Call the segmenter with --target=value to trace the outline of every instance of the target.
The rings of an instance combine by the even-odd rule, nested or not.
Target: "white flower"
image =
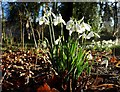
[[[93,58],[92,54],[90,52],[87,56],[88,61],[89,60],[92,60]]]
[[[73,31],[71,29],[69,32],[70,37]]]
[[[29,28],[29,22],[27,20],[26,27],[27,28]]]
[[[44,17],[40,17],[39,20],[39,25],[42,25],[44,23],[48,25],[49,25],[49,21],[43,16]]]
[[[60,42],[62,37],[58,36],[60,37],[55,41],[55,45],[56,45]]]
[[[89,31],[90,31],[91,26],[90,25],[83,22],[83,24],[86,30]]]
[[[44,17],[40,17],[39,20],[39,25],[42,25],[45,21]]]
[[[36,22],[40,21],[39,20],[38,16],[36,19]]]
[[[46,17],[47,17],[51,16],[51,12],[52,14],[51,10],[47,12],[43,15]]]
[[[84,33],[83,32],[82,37],[86,39],[86,34]]]
[[[54,18],[56,18],[56,16],[53,12],[51,13]]]
[[[50,22],[48,22],[50,21],[45,18],[45,24],[48,25],[49,25]]]
[[[87,36],[87,39],[89,39],[94,36],[93,35],[95,35],[93,33],[88,34],[88,36],[85,34],[85,32],[87,30],[87,31],[90,31],[91,26],[81,21],[83,21],[84,17],[81,20],[77,21],[75,20],[74,22],[73,19],[71,19],[67,22],[66,27],[67,30],[69,30],[69,35],[71,35],[73,31],[74,32],[75,31],[78,32],[79,34],[82,34],[83,38],[86,38],[86,36]],[[81,35],[79,37],[81,37]],[[82,23],[81,23],[82,22]],[[81,24],[80,23],[81,23]]]
[[[75,26],[73,26],[69,31],[69,32],[70,37],[72,33],[75,32]]]
[[[79,38],[83,37],[81,36],[83,35],[79,35]]]
[[[33,21],[32,17],[29,17],[29,19],[32,23]]]
[[[66,25],[65,21],[63,20],[61,14],[58,15],[60,16],[57,16],[54,20],[53,19],[54,23],[55,26],[59,24],[60,23],[64,23],[62,24]]]
[[[83,30],[82,30],[80,25],[77,23],[76,24],[76,31],[79,33],[83,33],[85,31]]]
[[[84,17],[81,17],[83,18],[78,21],[79,24],[83,21]]]
[[[73,28],[74,22],[71,18],[67,23],[66,25],[66,29],[69,30],[71,30],[72,26]]]
[[[91,39],[89,38],[94,37],[94,35],[92,31],[86,36],[86,39]]]
[[[108,67],[108,60],[103,60],[105,61],[102,61],[101,65],[105,64],[106,68]]]
[[[85,32],[85,28],[83,24],[83,23],[80,25],[80,29],[82,33]]]
[[[88,30],[86,31],[90,31],[91,26],[89,24],[82,22],[81,27],[83,30],[83,31]]]

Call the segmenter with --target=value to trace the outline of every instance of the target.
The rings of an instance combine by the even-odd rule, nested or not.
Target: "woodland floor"
[[[67,91],[67,87],[68,85],[63,83],[62,79],[63,75],[59,76],[57,76],[55,75],[55,71],[52,67],[52,63],[51,63],[47,52],[39,51],[39,55],[36,54],[31,51],[22,51],[20,50],[14,51],[8,50],[10,51],[4,51],[4,52],[1,56],[2,63],[1,67],[2,75],[1,82],[2,88],[2,92],[69,92]],[[87,74],[83,72],[80,77],[77,81],[77,87],[75,87],[74,92],[120,92],[120,55],[113,55],[111,51],[109,52],[104,52],[94,51],[93,50],[92,55],[94,58],[94,63],[91,70],[91,74],[88,76]]]

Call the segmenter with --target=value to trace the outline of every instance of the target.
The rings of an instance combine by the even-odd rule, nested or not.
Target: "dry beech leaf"
[[[113,84],[102,84],[95,87],[99,88],[103,87],[106,88],[114,88],[115,85]]]
[[[96,60],[97,62],[101,62],[102,60],[102,56],[97,56]]]
[[[96,86],[101,82],[103,82],[103,78],[97,76],[93,84],[91,85],[95,87]]]
[[[48,84],[46,83],[44,83],[44,85],[39,87],[37,90],[37,92],[50,92],[51,89],[50,88]]]
[[[53,88],[51,89],[49,85],[46,83],[44,83],[44,85],[39,87],[37,90],[37,92],[59,92],[57,89]]]
[[[117,87],[115,88],[120,88],[118,85],[112,84],[101,84],[97,86],[93,86],[92,89],[97,90],[95,89],[100,90],[109,89],[113,88]]]
[[[118,63],[116,65],[117,68],[120,68],[120,61],[118,61]]]
[[[116,63],[117,62],[117,58],[114,56],[113,55],[110,59],[111,64],[112,63]]]

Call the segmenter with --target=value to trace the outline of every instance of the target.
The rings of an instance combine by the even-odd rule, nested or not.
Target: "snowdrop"
[[[27,28],[29,28],[29,22],[27,20],[26,27]]]
[[[46,19],[44,15],[43,17],[40,17],[39,21],[39,25],[42,25],[44,23],[47,25],[49,25],[49,20]]]
[[[83,21],[82,26],[88,31],[90,31],[91,26],[88,24],[84,22]]]
[[[31,17],[29,17],[28,20],[31,20],[29,21],[33,22],[33,18]]]
[[[94,33],[91,31],[86,37],[86,39],[91,39],[89,38],[94,37]]]
[[[86,34],[84,32],[81,36],[86,39]]]
[[[87,34],[85,33],[83,33],[83,34],[79,36],[79,38],[82,37],[85,39],[91,39],[89,38],[94,37],[94,34],[91,30],[91,32]]]
[[[82,33],[86,30],[85,29],[84,27],[81,27],[81,25],[77,23],[76,22],[76,26],[74,27],[76,27],[76,31],[79,33]]]
[[[74,24],[74,22],[71,18],[67,23],[66,25],[66,29],[69,30],[71,30]]]
[[[52,17],[56,18],[56,15],[50,10],[43,15],[45,16],[40,17],[39,20],[39,25],[42,25],[44,23],[47,25],[49,25],[50,21],[49,23],[49,17],[54,16]],[[36,21],[37,21],[37,20],[36,19]]]
[[[56,16],[52,11],[51,9],[43,15],[46,17],[54,16],[52,17],[56,18]]]
[[[76,32],[78,32],[79,34],[83,34],[83,36],[86,35],[84,33],[87,30],[87,31],[90,31],[91,26],[89,24],[86,24],[85,22],[82,22],[83,20],[85,18],[83,17],[81,20],[78,21],[77,20],[73,20],[72,18],[67,22],[66,27],[67,30],[69,30],[71,36],[72,32],[76,31]],[[82,22],[82,23],[81,22]]]
[[[72,18],[67,22],[66,27],[66,29],[69,30],[70,33],[69,33],[71,36],[72,32],[76,32],[75,31],[79,33],[80,34],[84,32],[85,30],[84,26],[83,28],[81,24],[80,26],[80,22],[77,21],[72,19]]]
[[[101,62],[101,65],[104,65],[105,64],[106,69],[108,66],[108,60],[105,60]]]
[[[75,30],[74,26],[74,22],[72,18],[67,22],[66,27],[66,29],[69,30],[69,34],[71,37],[72,32],[76,31]]]
[[[86,37],[86,39],[89,39],[95,36],[97,36],[99,38],[101,37],[96,33],[92,31],[89,33],[88,34]]]
[[[58,45],[59,42],[61,42],[61,38],[63,38],[59,36],[59,38],[55,41],[55,45]]]
[[[44,17],[40,17],[39,21],[39,25],[42,25],[45,21]]]
[[[62,24],[66,25],[65,21],[63,20],[61,14],[58,15],[60,16],[56,16],[53,21],[53,22],[55,26],[59,24],[60,23],[64,23]]]
[[[92,54],[91,53],[90,51],[88,55],[87,54],[87,59],[90,60],[94,59],[93,58]]]

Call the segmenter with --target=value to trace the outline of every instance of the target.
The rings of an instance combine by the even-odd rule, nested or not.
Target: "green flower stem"
[[[30,20],[30,24],[33,36],[35,44],[36,49],[38,47],[37,44],[35,36],[33,27],[31,22]]]
[[[53,38],[53,44],[55,44],[55,37],[53,25],[52,20],[52,16],[50,16],[51,25],[53,36],[52,34]]]
[[[82,35],[82,45],[83,47],[84,38]]]
[[[63,41],[64,41],[63,28],[63,24],[61,22],[61,38],[62,36],[61,40],[62,38],[61,42],[62,50],[62,55],[63,53],[64,54]],[[63,61],[63,55],[62,56],[62,63]]]
[[[52,46],[53,49],[53,45],[52,34],[50,25],[49,25],[50,37],[51,42]]]
[[[63,24],[61,22],[61,32],[62,40],[64,41],[63,29]]]
[[[37,44],[35,36],[33,27],[31,21],[29,21],[30,23],[30,25],[32,32],[35,44],[36,49],[38,47]],[[30,14],[25,5],[24,4],[26,12],[29,14],[29,18],[30,16]]]
[[[23,29],[23,50],[24,48],[24,27]],[[24,24],[23,23],[23,25],[24,25]]]

